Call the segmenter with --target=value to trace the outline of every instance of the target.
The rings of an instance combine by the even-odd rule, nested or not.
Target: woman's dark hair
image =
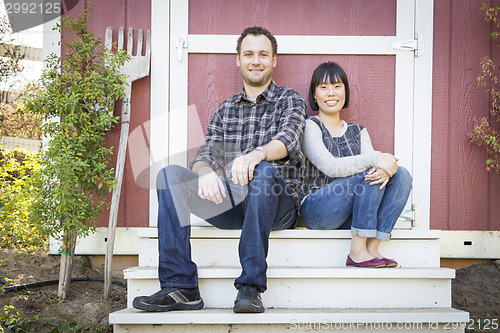
[[[237,45],[236,49],[238,54],[240,54],[241,46],[241,44],[243,40],[246,36],[250,34],[255,36],[262,35],[266,36],[270,41],[272,46],[273,52],[273,56],[277,54],[277,42],[274,36],[266,29],[261,27],[255,26],[251,27],[249,27],[245,29],[239,37],[237,41]]]
[[[345,72],[340,65],[334,62],[330,62],[321,63],[314,71],[312,75],[309,92],[309,105],[313,111],[319,111],[319,106],[315,100],[314,95],[316,87],[324,83],[329,83],[333,84],[338,82],[342,82],[345,87],[345,102],[343,108],[347,108],[349,104],[350,97],[350,93],[348,81],[347,76]]]

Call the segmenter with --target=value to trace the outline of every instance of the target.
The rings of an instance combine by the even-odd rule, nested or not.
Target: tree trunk
[[[71,231],[65,230],[63,238],[63,243],[62,247],[63,249],[61,252],[60,271],[58,291],[58,297],[64,300],[69,293],[72,272],[73,262],[76,244],[76,233]]]

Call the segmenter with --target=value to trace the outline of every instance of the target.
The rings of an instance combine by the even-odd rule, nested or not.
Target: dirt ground
[[[103,301],[103,282],[88,282],[73,282],[70,289],[70,293],[65,301],[61,302],[57,295],[57,284],[24,290],[5,293],[0,292],[0,311],[7,305],[12,305],[21,313],[24,318],[31,318],[39,314],[44,318],[53,318],[55,314],[58,319],[51,322],[65,322],[68,317],[84,326],[90,325],[101,327],[108,323],[108,314],[115,311],[126,307],[126,288],[113,284],[112,298],[108,301]],[[35,282],[58,279],[60,258],[56,256],[52,256],[42,251],[25,253],[10,249],[0,249],[0,280],[5,279],[7,283],[0,283],[0,288]],[[92,269],[88,258],[81,256],[75,256],[72,278],[82,277],[103,278],[103,273]],[[50,325],[41,326],[44,322],[40,319],[34,332],[44,332],[50,329]],[[115,279],[125,283],[123,279]]]
[[[453,307],[470,312],[471,317],[483,319],[489,318],[496,319],[500,323],[500,259],[489,263],[474,265],[456,271],[456,277],[452,282],[452,297]]]
[[[79,323],[101,326],[107,324],[109,313],[126,307],[126,291],[124,287],[113,285],[113,295],[111,301],[102,301],[103,282],[76,282],[72,284],[70,294],[63,303],[57,297],[57,285],[45,286],[37,288],[33,288],[29,291],[20,291],[5,293],[0,293],[0,311],[6,305],[12,305],[26,318],[30,318],[36,315],[40,315],[45,318],[53,318],[55,314],[63,322],[68,316]],[[456,271],[456,278],[452,284],[452,302],[454,308],[470,311],[471,317],[483,320],[489,318],[499,320],[500,316],[500,259],[490,263],[475,265]],[[44,251],[25,253],[19,253],[15,250],[1,249],[0,254],[0,280],[7,279],[7,284],[0,284],[0,288],[7,286],[57,279],[59,270],[59,257],[49,255]],[[86,257],[76,256],[74,266],[73,277],[103,277],[102,273],[92,269],[89,261]],[[51,327],[44,326],[34,331],[43,332]]]

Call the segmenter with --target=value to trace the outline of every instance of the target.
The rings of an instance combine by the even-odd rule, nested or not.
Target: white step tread
[[[270,232],[270,238],[287,238],[302,239],[306,238],[321,239],[350,239],[352,236],[350,230],[313,230],[305,228],[299,228],[295,229],[290,229]],[[212,227],[197,227],[193,226],[191,229],[191,238],[239,238],[242,230],[225,230]],[[441,230],[393,230],[391,239],[439,239],[441,236]],[[157,238],[157,227],[148,227],[146,228],[139,228],[137,232],[140,238]]]
[[[268,267],[267,274],[267,278],[341,278],[364,279],[369,278],[392,279],[453,279],[455,276],[455,270],[447,268],[372,268],[347,267]],[[216,278],[234,278],[240,275],[242,269],[238,267],[198,267],[198,276],[205,279]],[[132,267],[124,270],[124,275],[126,279],[158,279],[158,267],[138,267]]]
[[[147,312],[131,308],[127,308],[110,314],[109,319],[110,324],[151,324],[155,325],[163,324],[275,324],[308,323],[421,323],[466,323],[469,319],[469,313],[451,308],[421,308],[417,309],[411,308],[385,309],[344,309],[340,308],[330,309],[266,309],[266,312],[259,314],[236,314],[230,309],[205,309],[194,311]]]

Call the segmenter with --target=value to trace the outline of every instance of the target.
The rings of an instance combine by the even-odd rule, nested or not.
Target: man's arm
[[[232,170],[232,181],[235,183],[240,182],[243,186],[253,179],[253,173],[257,165],[263,161],[277,161],[288,157],[289,163],[295,165],[302,159],[301,143],[306,114],[306,108],[305,101],[297,93],[288,96],[282,108],[279,128],[277,134],[272,137],[271,141],[261,146],[264,150],[253,150],[244,155],[239,157],[233,161]]]
[[[263,161],[272,161],[281,159],[287,156],[288,152],[286,146],[280,140],[272,140],[267,144],[260,147],[263,150],[258,150],[256,149],[246,154],[235,159],[233,162],[231,171],[232,175],[232,180],[235,184],[239,182],[240,184],[244,185],[253,179],[253,174],[256,166]]]
[[[217,169],[221,169],[223,166],[222,154],[223,154],[221,142],[223,142],[223,137],[222,120],[219,113],[221,109],[220,106],[208,127],[208,131],[203,144],[198,151],[194,159],[190,161],[190,169],[199,175],[198,186],[198,194],[200,198],[212,201],[217,204],[221,203],[224,197],[226,197],[226,190],[224,185],[214,170]]]

